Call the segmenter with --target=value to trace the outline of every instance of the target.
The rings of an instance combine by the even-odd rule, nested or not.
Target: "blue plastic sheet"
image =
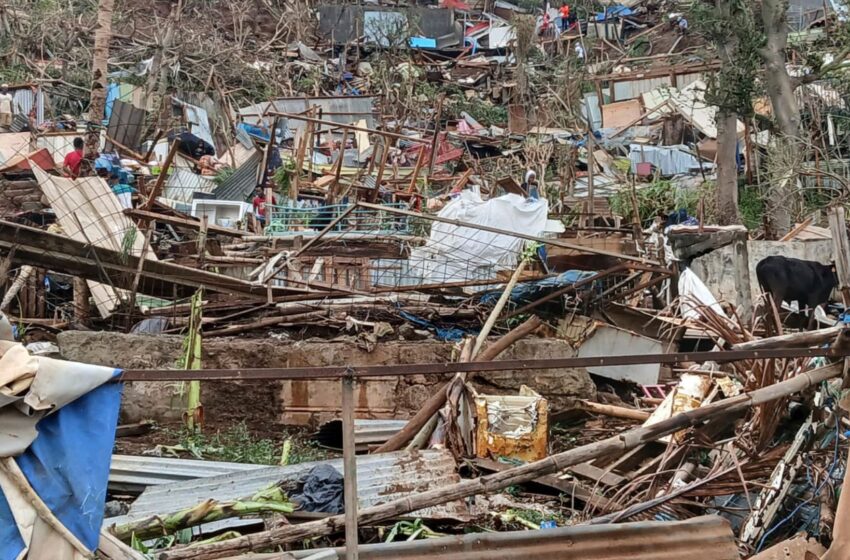
[[[32,487],[61,523],[90,550],[96,550],[103,521],[109,471],[121,398],[122,385],[107,383],[91,391],[38,422],[38,435],[32,444],[16,461]],[[14,560],[25,546],[5,498],[0,492],[0,560]],[[121,370],[115,370],[114,375],[118,375]]]
[[[456,327],[442,328],[427,320],[399,309],[400,315],[406,320],[414,324],[434,332],[439,340],[454,342],[461,341],[466,334],[475,334],[468,331]]]
[[[614,5],[606,8],[605,12],[599,13],[596,14],[596,20],[599,21],[606,21],[604,20],[620,17],[627,17],[633,15],[634,12],[629,8],[622,5]]]
[[[576,283],[582,280],[595,276],[597,272],[589,271],[569,270],[558,275],[531,282],[517,284],[510,293],[510,303],[519,304],[529,303],[538,299],[553,291]],[[497,289],[483,295],[479,301],[483,304],[495,304],[501,295],[503,290]]]

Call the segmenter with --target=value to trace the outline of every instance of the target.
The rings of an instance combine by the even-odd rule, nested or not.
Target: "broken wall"
[[[361,365],[388,365],[453,361],[453,344],[435,341],[404,342],[392,341],[379,343],[371,353],[361,349],[353,338],[333,341],[311,340],[297,342],[273,339],[218,338],[203,341],[202,368],[256,368]],[[248,426],[267,430],[272,424],[313,424],[337,417],[341,404],[339,380],[265,381],[251,382],[203,382],[202,397],[207,422],[216,425],[245,421]],[[166,335],[133,335],[105,332],[66,331],[58,335],[58,344],[63,359],[127,369],[174,369],[182,348],[182,337]],[[594,398],[595,386],[584,368],[495,372],[473,376],[473,383],[479,391],[489,394],[515,394],[523,383],[548,399],[554,411],[566,406],[575,398]],[[436,375],[373,378],[357,385],[357,416],[361,418],[409,418],[450,377]],[[133,382],[125,387],[122,408],[122,422],[135,422],[148,419],[164,422],[179,420],[184,409],[177,382]],[[576,352],[563,340],[529,338],[518,342],[498,359],[523,359],[573,357]]]
[[[755,268],[759,261],[769,256],[778,255],[828,264],[832,258],[832,240],[805,241],[782,241],[748,240],[748,249],[751,293],[754,301],[760,294]],[[734,250],[732,244],[697,258],[693,261],[691,269],[698,275],[717,298],[738,305],[740,301],[736,281]]]
[[[37,182],[33,180],[20,180],[12,181],[0,179],[0,216],[5,217],[28,211],[39,211],[43,209],[42,198],[42,193]]]

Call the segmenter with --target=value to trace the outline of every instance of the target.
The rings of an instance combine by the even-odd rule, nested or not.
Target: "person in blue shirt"
[[[134,190],[130,183],[130,178],[129,174],[123,173],[119,170],[113,170],[110,174],[108,183],[111,187],[113,192],[117,197],[123,209],[129,209],[133,208],[132,201],[132,195]]]

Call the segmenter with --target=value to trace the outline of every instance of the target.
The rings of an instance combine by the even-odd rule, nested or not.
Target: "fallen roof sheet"
[[[261,164],[262,154],[256,150],[252,150],[253,152],[248,159],[237,168],[235,172],[218,186],[213,192],[214,197],[219,200],[244,201],[252,192],[258,183],[258,171]]]
[[[355,419],[355,446],[358,451],[367,451],[370,445],[376,445],[384,442],[397,433],[407,424],[406,420],[357,419]],[[342,433],[342,421],[337,418],[323,424],[312,438],[320,444],[331,449],[342,449],[343,438]]]
[[[107,520],[107,525],[174,511],[193,506],[207,499],[228,500],[246,497],[279,481],[295,481],[319,464],[328,464],[343,472],[342,458],[328,461],[305,463],[281,467],[267,467],[149,487],[133,504],[128,514],[120,518]],[[360,507],[367,507],[402,498],[415,493],[459,482],[456,463],[450,452],[443,450],[428,450],[419,452],[400,452],[361,456],[357,458],[357,474],[358,500]],[[411,517],[445,518],[463,520],[469,520],[469,510],[463,502],[456,502],[412,513]]]
[[[87,177],[74,180],[50,175],[37,167],[32,170],[41,189],[54,211],[65,236],[80,242],[138,257],[144,255],[145,260],[158,261],[157,257],[149,247],[145,249],[144,237],[129,218],[123,214],[123,208],[109,185],[100,177]],[[123,294],[109,285],[89,280],[88,284],[95,303],[102,317],[107,318],[120,304]]]
[[[469,534],[451,537],[358,546],[358,556],[363,560],[417,559],[428,560],[438,557],[442,560],[514,560],[518,558],[544,559],[617,560],[679,560],[684,559],[739,560],[737,546],[729,523],[718,516],[702,516],[683,521],[669,522],[643,522],[592,526],[580,525],[535,531],[521,531]],[[295,558],[304,559],[322,551],[309,550],[291,552]],[[345,549],[339,548],[327,557],[332,560],[345,558]],[[250,557],[254,560],[273,560],[279,556],[258,554]]]
[[[110,490],[139,493],[148,487],[227,474],[265,468],[261,465],[210,461],[148,456],[113,455],[110,467],[109,482]]]
[[[109,152],[115,151],[117,146],[113,145],[113,140],[130,149],[137,150],[145,127],[145,122],[147,114],[145,110],[140,109],[129,103],[116,99],[113,103],[106,133],[108,137],[104,151]]]

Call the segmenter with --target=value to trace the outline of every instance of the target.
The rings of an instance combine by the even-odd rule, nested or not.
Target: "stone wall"
[[[779,255],[828,264],[832,258],[832,240],[802,241],[778,241],[748,240],[750,287],[754,302],[761,294],[758,286],[755,268],[759,261],[768,256]],[[718,299],[727,301],[739,305],[733,247],[729,245],[693,260],[692,269],[700,278]]]
[[[313,340],[294,342],[269,339],[216,339],[205,341],[202,362],[204,368],[251,368],[404,364],[453,361],[454,345],[433,341],[406,342],[396,341],[379,343],[372,353],[362,350],[351,340]],[[205,382],[201,394],[207,421],[212,424],[227,424],[244,420],[250,425],[269,427],[269,423],[312,425],[337,416],[341,401],[338,380],[302,381]],[[58,343],[63,359],[127,369],[173,368],[180,354],[183,338],[169,335],[130,335],[119,333],[68,331],[58,334]],[[570,405],[572,398],[593,398],[595,387],[584,367],[563,369],[495,372],[473,376],[475,390],[491,394],[512,394],[524,383],[547,397],[554,411]],[[408,418],[449,378],[445,376],[419,375],[370,379],[358,385],[358,418]],[[121,421],[134,422],[146,419],[161,421],[179,420],[183,409],[179,383],[137,382],[125,387]],[[498,359],[523,359],[569,357],[576,355],[574,350],[563,340],[530,338],[518,342]]]

